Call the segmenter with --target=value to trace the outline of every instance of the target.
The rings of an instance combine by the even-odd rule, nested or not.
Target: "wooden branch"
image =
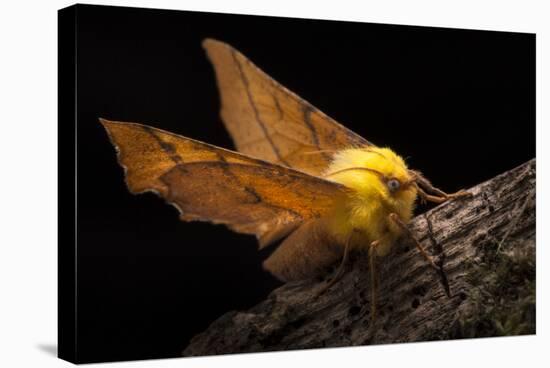
[[[376,344],[535,333],[535,159],[469,190],[474,197],[450,201],[416,217],[410,225],[410,229],[443,268],[442,274],[430,267],[414,246],[403,241],[395,246],[391,254],[378,261],[378,276],[377,318],[371,327],[368,261],[366,254],[356,254],[348,271],[344,277],[319,298],[315,298],[316,293],[326,281],[310,280],[288,283],[272,292],[266,300],[247,311],[227,313],[211,324],[207,330],[193,338],[182,354],[187,356]]]

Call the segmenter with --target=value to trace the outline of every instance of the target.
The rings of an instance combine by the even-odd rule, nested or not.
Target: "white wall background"
[[[0,8],[0,367],[62,367],[70,364],[55,358],[57,319],[57,87],[57,10],[73,3],[59,0],[39,1],[4,1]],[[401,24],[529,32],[537,33],[537,155],[538,159],[537,296],[537,336],[440,342],[280,353],[270,353],[187,359],[174,359],[108,364],[118,367],[288,367],[292,366],[339,367],[365,366],[446,367],[541,367],[550,364],[549,291],[549,245],[548,222],[550,183],[548,166],[549,126],[548,122],[549,91],[550,9],[546,8],[545,1],[466,0],[438,1],[362,1],[342,0],[325,2],[317,1],[248,1],[244,0],[128,1],[94,1],[100,4],[328,19]]]

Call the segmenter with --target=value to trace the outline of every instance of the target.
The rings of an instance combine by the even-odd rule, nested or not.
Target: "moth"
[[[340,124],[271,78],[243,55],[228,44],[207,38],[202,44],[214,68],[221,97],[221,117],[234,142],[238,152],[222,148],[138,123],[118,122],[100,119],[118,153],[118,160],[124,169],[127,186],[132,193],[154,192],[178,209],[182,221],[204,221],[226,225],[233,231],[257,236],[260,249],[281,240],[279,245],[263,264],[264,268],[283,281],[304,279],[319,275],[340,259],[340,266],[335,276],[325,287],[329,287],[341,276],[350,250],[368,250],[372,281],[375,258],[386,255],[399,236],[411,234],[407,228],[417,198],[439,203],[468,194],[464,191],[448,194],[434,187],[420,172],[409,169],[402,157],[389,148],[378,147]],[[417,240],[416,247],[433,267],[438,268]]]

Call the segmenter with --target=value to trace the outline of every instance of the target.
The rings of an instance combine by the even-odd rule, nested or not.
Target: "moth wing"
[[[305,279],[317,276],[326,272],[327,267],[343,257],[343,247],[336,240],[332,239],[326,230],[327,227],[323,218],[310,220],[304,223],[288,236],[268,258],[263,262],[263,267],[278,278],[284,281],[289,281]]]
[[[287,235],[301,222],[322,216],[330,208],[337,197],[346,191],[341,185],[288,168],[154,128],[140,124],[101,120],[118,152],[119,163],[125,168],[125,178],[130,191],[134,193],[153,191],[180,210],[180,218],[185,221],[198,220],[224,224],[236,232],[256,235],[262,246]]]
[[[213,39],[207,39],[202,43],[214,67],[221,98],[221,117],[233,140],[238,151],[256,157],[318,176],[323,172],[330,162],[331,156],[324,150],[338,150],[348,147],[372,145],[369,142],[340,124],[274,80],[239,52],[229,45]]]

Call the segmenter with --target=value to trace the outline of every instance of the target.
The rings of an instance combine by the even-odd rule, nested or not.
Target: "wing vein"
[[[290,165],[283,159],[277,146],[275,145],[270,136],[264,122],[262,121],[258,110],[256,106],[250,91],[249,86],[249,82],[235,53],[235,50],[231,49],[231,54],[236,65],[238,69],[239,73],[247,94],[250,105],[254,112],[255,119],[261,128],[267,141],[268,141],[273,151],[279,160],[281,162],[285,165],[290,167]]]

